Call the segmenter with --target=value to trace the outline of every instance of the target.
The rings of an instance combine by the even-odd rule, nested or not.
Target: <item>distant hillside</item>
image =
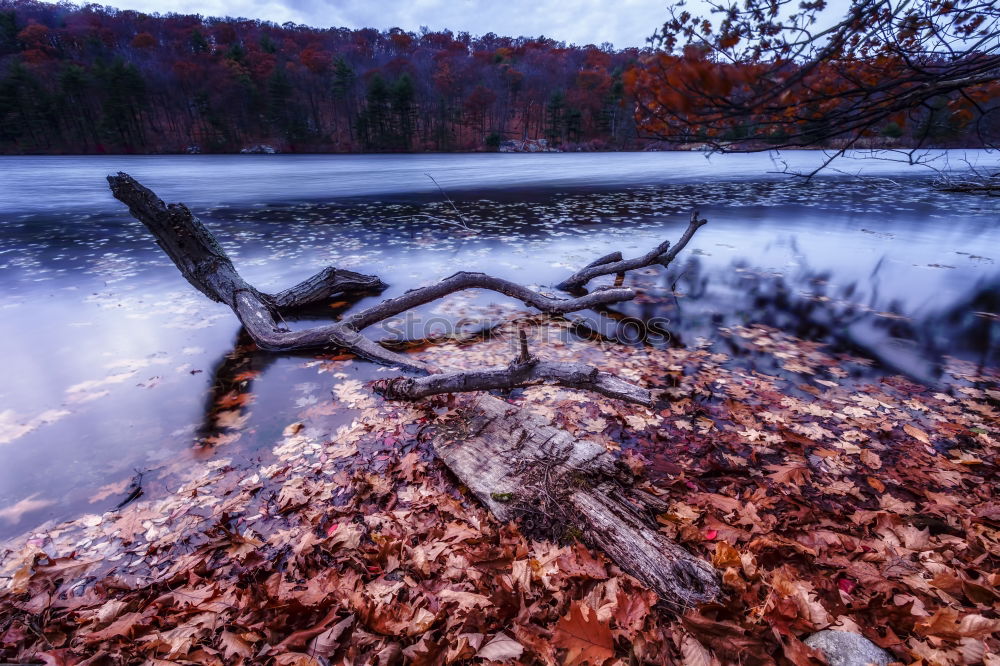
[[[622,73],[639,59],[639,49],[616,51],[566,45],[543,38],[473,37],[465,33],[324,29],[251,20],[180,15],[157,16],[96,6],[55,5],[27,0],[0,0],[0,153],[231,152],[263,143],[289,152],[440,151],[494,150],[505,140],[535,147],[539,138],[568,149],[620,149],[637,147],[632,103],[622,83]]]

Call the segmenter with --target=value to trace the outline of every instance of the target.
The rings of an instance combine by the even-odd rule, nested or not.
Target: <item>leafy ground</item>
[[[171,664],[427,664],[508,662],[534,664],[824,663],[799,641],[817,629],[833,626],[859,631],[906,663],[1000,665],[1000,502],[997,498],[999,373],[952,360],[945,383],[930,389],[897,377],[873,379],[864,362],[760,326],[722,329],[719,340],[678,349],[609,348],[561,335],[534,350],[543,358],[588,360],[631,380],[666,389],[655,411],[553,387],[531,387],[510,399],[547,416],[579,437],[597,439],[621,456],[671,508],[657,519],[665,532],[718,567],[726,594],[720,602],[672,616],[657,606],[655,596],[596,552],[567,537],[563,542],[529,539],[518,525],[500,525],[435,461],[428,445],[440,416],[470,408],[476,396],[387,404],[345,373],[350,358],[326,357],[302,361],[333,394],[304,406],[264,460],[228,455],[252,406],[253,370],[235,377],[234,390],[217,401],[215,455],[203,463],[178,462],[157,472],[172,492],[133,501],[118,510],[48,527],[4,545],[0,567],[0,656],[10,661],[80,664],[148,663]],[[416,353],[473,367],[510,359],[509,335],[471,344],[445,343]],[[343,422],[333,437],[322,434],[330,418]],[[121,483],[104,489],[108,495],[128,492]]]

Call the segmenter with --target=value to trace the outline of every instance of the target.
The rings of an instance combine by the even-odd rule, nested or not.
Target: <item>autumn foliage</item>
[[[695,16],[677,4],[659,35],[663,50],[644,56],[641,66],[629,71],[625,80],[637,99],[641,130],[671,143],[704,143],[721,150],[754,150],[777,147],[825,146],[836,147],[994,146],[1000,135],[1000,16],[995,4],[970,0],[903,3],[890,0],[854,0],[844,16],[835,17],[825,2],[795,3],[786,1],[722,4],[707,16]]]
[[[334,28],[322,29],[241,19],[175,15],[155,16],[92,5],[78,7],[23,0],[0,0],[0,151],[9,153],[112,152],[227,152],[265,142],[282,151],[408,151],[491,150],[507,139],[541,139],[573,149],[611,149],[635,146],[632,104],[623,90],[623,72],[639,57],[639,50],[568,46],[547,38],[473,37],[466,33]]]

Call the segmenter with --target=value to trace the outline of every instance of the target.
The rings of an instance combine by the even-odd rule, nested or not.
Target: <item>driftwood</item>
[[[600,276],[613,274],[622,275],[628,271],[655,265],[668,266],[684,248],[699,228],[708,222],[703,219],[699,219],[697,211],[693,211],[689,225],[676,244],[672,248],[670,241],[665,241],[644,255],[631,259],[623,259],[619,251],[604,256],[592,262],[557,285],[558,290],[573,291],[581,289],[591,280]]]
[[[573,438],[567,431],[552,426],[543,417],[488,395],[475,399],[466,397],[461,409],[451,412],[457,415],[440,423],[435,438],[435,452],[477,497],[500,519],[535,518],[550,529],[553,525],[604,550],[622,569],[642,581],[674,607],[686,607],[715,598],[720,592],[713,567],[663,536],[649,519],[650,509],[663,509],[649,496],[632,488],[631,472],[617,463],[601,443]]]
[[[492,290],[516,299],[547,314],[563,314],[629,300],[636,295],[630,288],[607,287],[570,299],[551,298],[515,283],[480,273],[460,273],[347,316],[339,322],[293,332],[280,325],[280,313],[322,302],[337,295],[381,290],[386,285],[378,278],[330,267],[278,294],[265,294],[244,281],[212,234],[183,204],[166,204],[127,174],[108,176],[112,192],[144,224],[190,284],[208,297],[231,307],[258,348],[279,351],[340,347],[373,361],[395,366],[423,376],[405,376],[377,382],[375,387],[390,399],[414,399],[435,394],[517,388],[547,381],[645,405],[655,403],[655,393],[583,364],[543,362],[531,357],[522,333],[520,354],[509,366],[478,371],[442,373],[427,364],[391,351],[362,335],[361,329],[457,291],[473,288]],[[576,439],[527,410],[488,396],[463,398],[461,417],[442,423],[434,440],[435,450],[452,471],[503,521],[543,506],[551,524],[579,528],[574,532],[605,551],[621,568],[647,584],[676,608],[713,599],[720,591],[712,568],[660,534],[647,514],[651,499],[633,489],[631,477],[600,444]],[[640,259],[622,261],[620,254],[609,255],[566,281],[580,286],[596,276],[656,263],[668,263],[704,222],[695,215],[680,242],[668,252],[666,243]],[[506,504],[496,498],[509,496],[514,500]]]

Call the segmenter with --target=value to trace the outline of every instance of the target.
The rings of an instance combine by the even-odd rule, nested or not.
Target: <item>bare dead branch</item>
[[[708,222],[698,218],[698,211],[693,211],[689,225],[672,250],[670,241],[665,241],[646,254],[632,259],[623,260],[620,251],[599,258],[557,285],[556,288],[566,291],[574,291],[582,288],[592,279],[603,275],[616,274],[623,274],[627,271],[642,268],[656,264],[667,266],[687,244],[699,228]]]
[[[602,289],[576,299],[554,299],[512,282],[481,273],[459,272],[432,285],[412,290],[398,297],[388,300],[345,318],[343,324],[358,330],[416,307],[438,299],[449,294],[467,289],[481,288],[498,292],[521,301],[547,314],[565,314],[603,305],[629,300],[636,296],[632,289]]]
[[[272,296],[271,299],[275,306],[281,310],[292,310],[324,302],[339,294],[382,290],[386,286],[379,278],[332,267],[327,267],[318,273],[287,289]]]
[[[540,361],[529,358],[526,363],[519,360],[507,366],[475,371],[467,371],[444,374],[434,374],[419,378],[401,377],[382,381],[377,384],[377,390],[389,399],[417,399],[433,395],[474,391],[507,390],[545,383],[552,383],[571,388],[588,390],[608,397],[652,407],[655,401],[654,393],[623,380],[609,373],[601,372],[596,368],[582,363],[564,363]]]
[[[439,433],[432,444],[445,462],[502,521],[516,517],[490,495],[513,488],[525,495],[524,504],[554,497],[574,514],[574,521],[583,525],[591,543],[604,549],[624,570],[639,578],[677,608],[716,598],[720,591],[713,568],[664,536],[644,512],[641,496],[630,497],[631,482],[600,443],[574,439],[569,433],[546,424],[529,411],[489,397],[466,402],[460,425],[476,425],[458,444]],[[459,290],[484,287],[515,298],[546,313],[560,314],[632,298],[635,293],[626,288],[602,289],[575,299],[554,299],[508,281],[478,273],[458,273],[434,285],[417,289],[362,311],[344,321],[301,331],[290,331],[277,324],[278,310],[316,304],[336,293],[383,287],[379,278],[329,268],[274,296],[262,293],[244,280],[211,233],[184,205],[165,205],[155,194],[122,172],[108,178],[112,191],[150,231],[187,280],[210,299],[229,305],[259,348],[271,350],[294,350],[337,345],[365,358],[425,374],[435,371],[426,364],[391,351],[360,334],[364,327]],[[507,389],[549,381],[644,405],[653,405],[654,393],[584,364],[543,362],[532,358],[522,329],[519,354],[508,368],[398,378],[376,383],[386,397],[412,399],[443,393]],[[660,246],[656,257],[668,262],[703,222],[692,216],[692,226],[672,253]],[[620,254],[602,258],[611,264],[620,263]]]

